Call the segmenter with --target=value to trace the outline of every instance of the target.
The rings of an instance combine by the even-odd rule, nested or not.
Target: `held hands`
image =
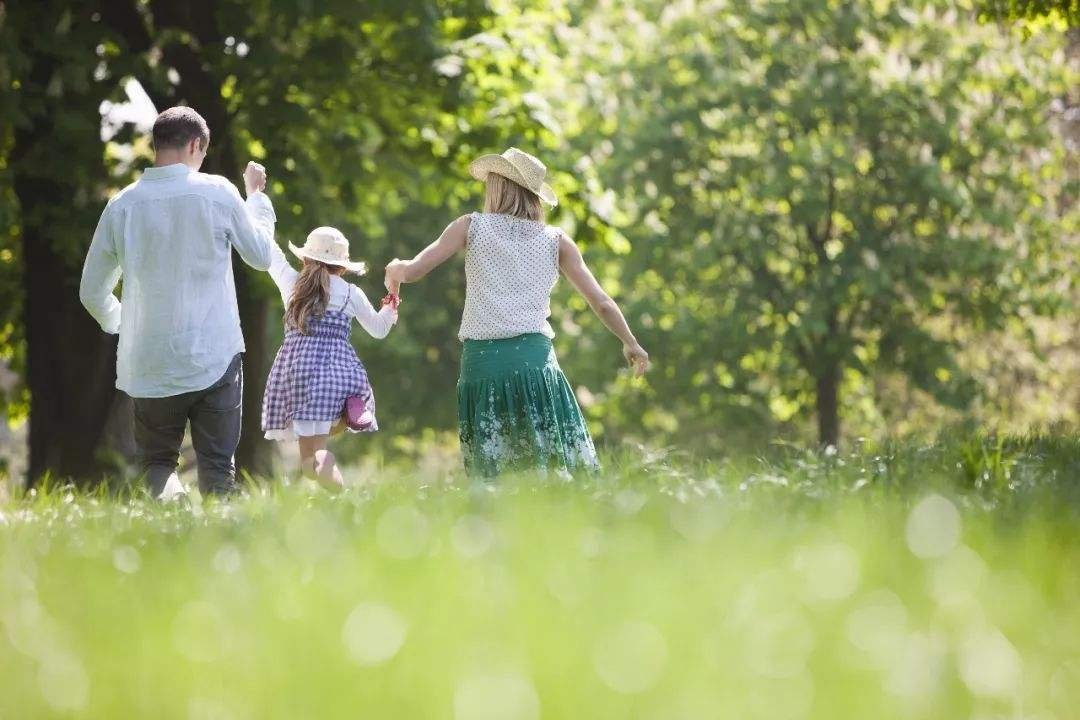
[[[382,305],[392,307],[394,319],[397,320],[398,312],[398,308],[400,304],[400,287],[402,280],[402,272],[403,261],[395,259],[386,267],[384,283],[388,293],[382,300]]]
[[[244,171],[244,178],[246,194],[249,198],[255,192],[260,192],[264,190],[266,185],[266,172],[265,167],[260,164],[250,160]]]
[[[625,343],[623,349],[623,354],[634,373],[635,377],[642,377],[649,368],[650,364],[649,355],[639,343]]]
[[[400,293],[400,286],[405,280],[405,269],[408,263],[396,258],[386,266],[385,273],[384,284],[387,290],[392,295],[397,297]]]
[[[395,293],[391,293],[382,298],[381,303],[383,308],[387,307],[391,308],[394,321],[396,322],[398,318],[398,310],[401,300],[400,296]]]

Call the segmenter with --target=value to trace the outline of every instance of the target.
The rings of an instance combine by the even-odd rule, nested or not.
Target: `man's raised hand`
[[[260,164],[250,160],[245,169],[244,174],[245,189],[248,196],[255,192],[259,192],[265,190],[266,182],[266,172],[265,167]]]

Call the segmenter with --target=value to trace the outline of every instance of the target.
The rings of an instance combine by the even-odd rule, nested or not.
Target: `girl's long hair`
[[[484,212],[510,215],[521,218],[536,221],[542,220],[544,215],[540,199],[537,194],[515,182],[495,173],[488,173],[486,183],[486,191]]]
[[[333,268],[321,262],[305,259],[289,300],[285,317],[286,327],[296,329],[303,334],[308,334],[308,321],[311,317],[323,315],[329,302],[331,276],[337,273],[337,268]]]

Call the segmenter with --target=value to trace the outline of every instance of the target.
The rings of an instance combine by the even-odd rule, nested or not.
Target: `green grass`
[[[536,718],[829,718],[1076,718],[1080,701],[1080,438],[956,438],[932,445],[860,446],[850,454],[829,457],[781,447],[768,458],[708,463],[654,455],[612,457],[602,477],[568,484],[551,478],[515,477],[494,486],[469,486],[457,476],[423,477],[400,470],[336,497],[302,486],[269,486],[231,502],[161,507],[141,497],[86,496],[58,487],[0,504],[0,718],[437,718],[510,720]]]

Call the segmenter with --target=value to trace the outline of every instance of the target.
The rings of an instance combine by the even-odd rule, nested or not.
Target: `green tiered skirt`
[[[550,339],[541,334],[527,334],[507,339],[465,341],[457,392],[460,438],[466,471],[472,476],[493,477],[503,472],[538,468],[572,473],[597,470],[599,465],[595,448],[575,397],[559,365]]]

